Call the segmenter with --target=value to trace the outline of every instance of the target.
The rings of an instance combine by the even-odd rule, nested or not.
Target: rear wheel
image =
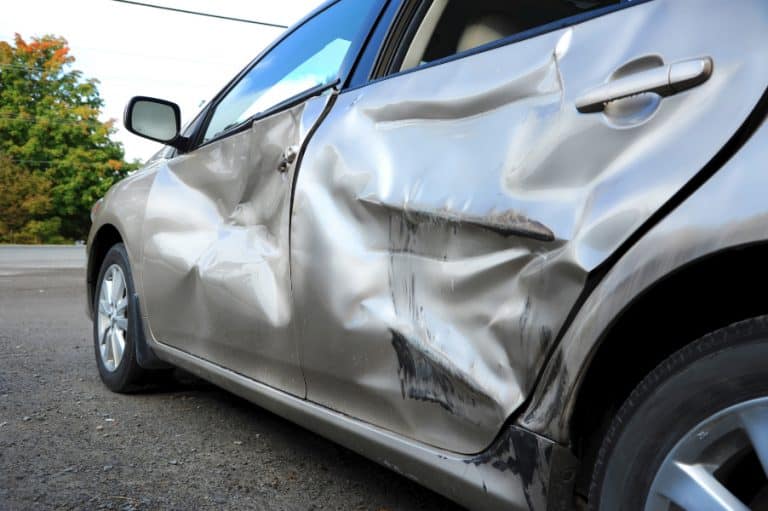
[[[117,392],[127,392],[134,389],[136,385],[143,383],[146,373],[138,364],[136,357],[136,340],[141,326],[131,321],[134,305],[132,300],[135,290],[126,251],[123,244],[116,244],[107,253],[101,267],[94,296],[94,313],[93,324],[95,352],[99,373],[104,384],[111,390]]]
[[[604,511],[626,510],[631,511],[727,511],[768,511],[768,319],[762,317],[733,325],[696,341],[668,359],[643,380],[617,414],[602,445],[595,468],[590,493],[590,509]]]

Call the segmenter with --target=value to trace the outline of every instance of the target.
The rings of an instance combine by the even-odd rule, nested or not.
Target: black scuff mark
[[[501,472],[509,472],[519,477],[523,487],[524,496],[530,510],[537,509],[540,502],[546,502],[547,490],[546,478],[549,473],[549,461],[551,457],[551,445],[541,443],[535,435],[515,428],[510,428],[494,442],[489,449],[471,459],[465,460],[465,463],[477,466],[488,465]],[[539,495],[533,493],[538,489]]]
[[[523,345],[523,346],[527,345],[527,339],[528,327],[530,322],[532,310],[532,304],[530,296],[526,296],[524,307],[519,319],[519,327],[520,333],[519,337]]]
[[[515,236],[529,238],[539,241],[548,242],[556,241],[555,235],[551,230],[541,223],[512,210],[484,215],[476,215],[459,213],[448,209],[441,209],[434,211],[418,211],[410,210],[405,212],[411,223],[447,223],[457,225],[468,225],[481,228],[504,237],[510,237]]]
[[[425,316],[424,306],[420,303],[417,291],[418,282],[416,273],[408,260],[396,262],[395,247],[401,253],[413,253],[420,231],[428,226],[413,222],[404,214],[390,216],[389,231],[390,242],[389,291],[395,314],[409,325],[410,335],[391,328],[390,332],[398,363],[398,373],[402,398],[434,403],[453,415],[468,418],[471,423],[475,421],[470,410],[488,402],[489,398],[479,386],[435,348],[437,340]]]
[[[447,362],[442,360],[421,343],[410,340],[400,332],[390,329],[392,337],[392,344],[398,359],[398,372],[402,398],[435,403],[445,410],[454,415],[468,416],[467,409],[477,407],[479,403],[487,400],[482,391],[470,382]]]
[[[482,215],[466,212],[462,212],[447,208],[438,208],[432,209],[388,204],[374,198],[359,198],[360,202],[367,205],[383,208],[392,212],[401,217],[407,228],[413,231],[420,225],[435,225],[446,224],[454,226],[468,225],[484,229],[504,237],[522,237],[544,242],[555,242],[556,238],[554,232],[542,223],[530,218],[515,210],[495,211]]]
[[[553,336],[551,328],[545,326],[541,326],[540,341],[541,346],[545,349],[549,349]]]
[[[389,218],[389,236],[390,244],[389,257],[388,286],[390,296],[396,315],[397,313],[397,301],[395,295],[395,285],[393,271],[395,263],[395,252],[393,249],[394,232],[393,219],[391,215]]]
[[[564,415],[561,410],[565,409],[568,397],[568,390],[566,382],[569,381],[569,373],[567,365],[564,362],[564,354],[561,349],[557,349],[550,360],[549,365],[558,369],[546,371],[540,383],[545,388],[556,388],[552,393],[552,402],[544,406],[530,406],[527,414],[523,420],[528,421],[538,420],[546,424],[550,424],[563,419]]]

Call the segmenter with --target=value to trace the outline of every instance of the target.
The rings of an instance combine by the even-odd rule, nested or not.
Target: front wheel
[[[126,251],[123,244],[116,244],[107,252],[101,267],[94,296],[94,311],[93,326],[95,353],[100,376],[105,385],[114,392],[127,392],[131,390],[145,378],[145,372],[136,361],[136,341],[141,325],[132,324],[133,310],[134,285]]]
[[[590,492],[590,509],[602,511],[768,511],[768,317],[761,317],[733,325],[700,339],[669,358],[642,381],[622,407],[612,423],[598,456]]]

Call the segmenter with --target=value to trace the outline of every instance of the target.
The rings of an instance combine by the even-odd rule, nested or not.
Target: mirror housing
[[[181,115],[179,106],[175,103],[160,99],[141,96],[131,98],[124,112],[124,126],[130,132],[142,137],[178,148],[183,149],[185,139],[180,135],[181,123]]]

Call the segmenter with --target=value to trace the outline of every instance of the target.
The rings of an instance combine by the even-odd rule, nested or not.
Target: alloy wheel
[[[654,479],[645,507],[645,511],[672,511],[685,510],[708,511],[768,511],[768,398],[760,398],[738,404],[713,415],[700,423],[686,434],[671,451],[662,463]]]
[[[128,324],[128,295],[125,274],[119,265],[113,264],[105,272],[101,283],[98,302],[98,329],[99,351],[103,365],[109,372],[114,372],[119,366],[124,354],[126,343]]]

